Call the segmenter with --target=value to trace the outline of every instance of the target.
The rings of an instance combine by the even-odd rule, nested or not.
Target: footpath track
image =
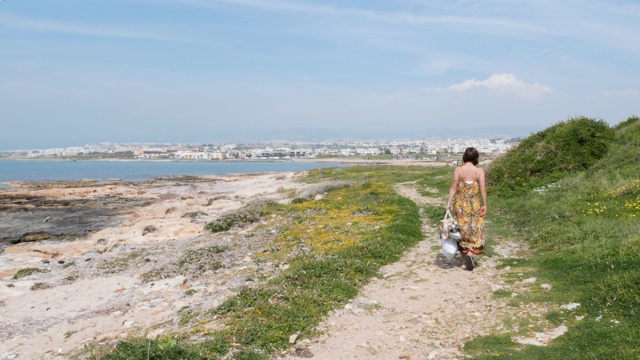
[[[324,334],[314,339],[298,339],[287,359],[306,357],[321,359],[457,359],[466,357],[462,350],[465,342],[480,336],[512,330],[503,324],[504,320],[519,316],[536,316],[548,310],[539,308],[508,306],[505,299],[496,299],[492,295],[496,290],[505,289],[513,292],[512,297],[532,286],[536,286],[535,279],[513,284],[505,284],[502,274],[512,271],[509,267],[497,269],[501,258],[516,257],[523,250],[519,244],[502,240],[495,248],[497,255],[479,257],[474,271],[467,271],[462,268],[459,254],[449,263],[440,253],[441,249],[436,227],[432,225],[423,217],[423,240],[411,249],[397,262],[380,269],[380,277],[374,279],[362,289],[357,297],[343,308],[333,311],[319,327]],[[421,196],[415,188],[415,183],[405,183],[397,186],[396,190],[421,206],[429,204],[445,207],[440,200]]]

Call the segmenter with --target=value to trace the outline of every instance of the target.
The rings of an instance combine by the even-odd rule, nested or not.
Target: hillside
[[[572,310],[561,310],[546,314],[547,318],[558,324],[569,324],[570,332],[547,347],[529,347],[505,357],[526,359],[539,358],[551,358],[636,359],[640,357],[640,270],[638,264],[640,260],[640,221],[640,119],[633,117],[611,129],[591,133],[586,140],[565,129],[579,123],[575,120],[547,129],[541,134],[535,134],[509,154],[509,158],[489,169],[488,176],[494,179],[491,197],[495,213],[493,217],[501,233],[523,239],[535,249],[536,256],[531,259],[514,259],[512,266],[524,266],[531,275],[553,284],[553,290],[532,296],[529,300],[534,303],[546,302],[579,304]],[[534,181],[545,185],[532,186],[527,177],[515,177],[501,182],[496,180],[498,173],[504,178],[505,170],[518,159],[523,162],[531,156],[530,148],[548,148],[548,139],[554,137],[566,144],[577,160],[589,160],[568,171],[565,163],[550,158],[558,155],[550,152],[538,153],[538,164],[545,163],[547,167],[533,175]],[[580,119],[579,124],[602,128],[603,123],[587,119]],[[501,353],[500,346],[487,352],[493,354]]]

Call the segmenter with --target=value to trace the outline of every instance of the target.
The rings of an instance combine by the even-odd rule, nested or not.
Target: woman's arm
[[[449,211],[451,207],[451,204],[457,189],[460,178],[460,169],[461,168],[457,167],[454,172],[454,175],[452,184],[450,188],[448,201],[447,203],[446,210]]]
[[[482,206],[480,210],[480,216],[484,216],[486,214],[487,208],[487,197],[486,192],[485,175],[484,171],[480,168],[479,184],[482,198]]]

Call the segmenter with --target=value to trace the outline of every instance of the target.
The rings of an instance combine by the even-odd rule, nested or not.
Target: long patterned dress
[[[465,181],[461,180],[458,185],[454,198],[453,215],[460,225],[462,229],[461,235],[462,239],[459,243],[459,250],[462,252],[463,256],[469,253],[473,255],[479,255],[484,253],[485,249],[484,218],[479,215],[481,206],[479,185],[477,181]]]

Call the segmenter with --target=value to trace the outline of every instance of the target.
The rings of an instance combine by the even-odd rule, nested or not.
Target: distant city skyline
[[[480,131],[472,131],[462,132],[456,131],[445,133],[440,136],[426,132],[404,132],[348,131],[317,129],[291,129],[286,131],[240,132],[235,134],[229,133],[220,137],[203,135],[209,141],[193,141],[189,139],[158,141],[106,141],[49,146],[8,148],[4,149],[0,148],[0,152],[5,152],[25,150],[42,150],[62,148],[77,148],[107,145],[127,146],[138,145],[161,145],[165,146],[178,145],[192,146],[225,145],[281,144],[285,145],[335,143],[350,143],[354,145],[369,142],[381,143],[404,142],[445,142],[452,139],[470,141],[486,142],[492,139],[519,139],[529,136],[533,131],[527,133],[525,127],[503,127],[505,128],[487,129]],[[474,146],[470,142],[469,146]]]
[[[9,0],[0,2],[0,150],[77,146],[101,142],[186,142],[342,139],[510,135],[522,137],[573,117],[586,116],[614,125],[640,112],[640,3],[631,1],[454,1],[432,1],[186,0],[52,0],[44,2]]]
[[[520,142],[518,138],[495,137],[489,138],[475,138],[457,137],[459,138],[419,140],[345,140],[305,142],[298,141],[294,142],[218,143],[193,143],[189,144],[169,143],[99,143],[80,146],[40,149],[17,149],[6,151],[0,151],[0,158],[12,160],[33,159],[124,159],[155,160],[243,160],[311,158],[330,156],[344,157],[359,156],[378,156],[382,155],[418,158],[424,158],[425,155],[436,156],[443,154],[461,154],[470,146],[476,147],[482,154],[493,156],[502,154]]]

